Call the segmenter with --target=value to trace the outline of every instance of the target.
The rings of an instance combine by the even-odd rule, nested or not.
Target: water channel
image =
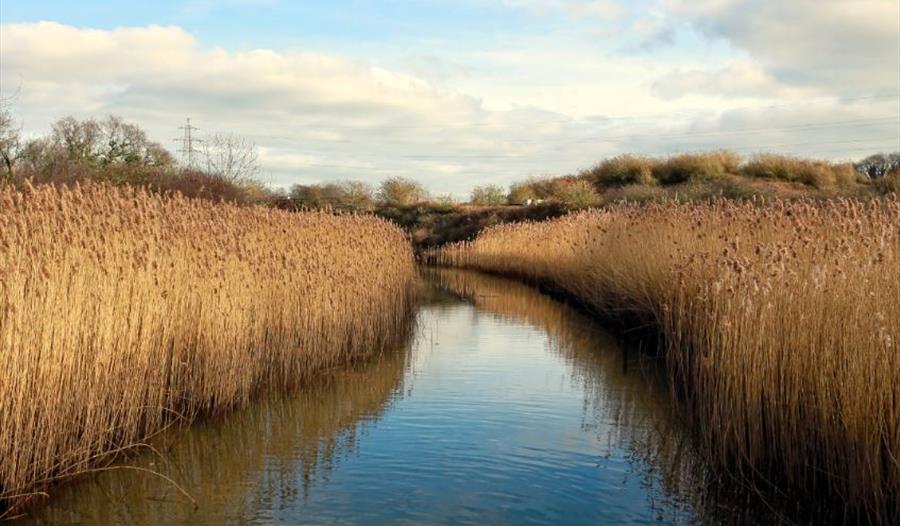
[[[572,309],[517,282],[464,271],[425,270],[422,306],[417,316],[417,329],[407,345],[365,362],[331,371],[292,394],[262,398],[247,408],[221,418],[206,420],[162,439],[155,452],[139,455],[123,468],[106,471],[61,488],[25,522],[65,524],[671,524],[732,522],[702,490],[703,466],[691,455],[681,423],[674,416],[656,363],[640,352],[626,352],[614,337]],[[166,480],[143,469],[166,475],[191,495],[196,505]]]

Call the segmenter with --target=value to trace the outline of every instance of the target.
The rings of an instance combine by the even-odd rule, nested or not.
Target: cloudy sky
[[[120,115],[145,127],[153,138],[175,151],[180,127],[189,116],[202,133],[229,132],[255,140],[269,184],[278,186],[353,178],[376,182],[389,175],[416,177],[434,192],[465,196],[474,184],[506,184],[529,175],[572,173],[605,157],[627,152],[661,155],[728,147],[744,154],[771,151],[850,160],[881,150],[900,151],[900,0],[404,0],[366,1],[208,0],[147,2],[2,0],[0,10],[0,93],[15,97],[15,112],[27,134],[45,134],[56,117]]]

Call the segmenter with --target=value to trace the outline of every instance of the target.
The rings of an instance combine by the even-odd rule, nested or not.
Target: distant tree
[[[295,207],[302,208],[314,208],[312,209],[327,208],[332,206],[334,200],[329,194],[329,189],[321,185],[294,185],[291,189],[289,195]]]
[[[547,177],[532,177],[522,182],[514,184],[510,187],[510,192],[508,198],[510,203],[515,204],[525,204],[529,199],[542,200],[553,199],[555,185],[558,179]]]
[[[10,109],[8,99],[0,99],[0,161],[2,161],[5,177],[11,179],[13,175],[14,166],[16,162],[22,155],[22,147],[20,131],[15,122]]]
[[[358,181],[343,181],[338,183],[306,185],[295,185],[290,192],[290,198],[296,207],[353,211],[368,211],[374,207],[374,193],[371,187],[365,183]]]
[[[49,168],[55,165],[66,163],[68,159],[67,151],[60,145],[56,143],[49,137],[45,137],[28,140],[21,148],[21,152],[19,156],[20,162],[24,164],[33,171],[38,171]]]
[[[889,173],[900,168],[900,152],[888,154],[880,153],[869,156],[853,165],[859,173],[873,179],[885,177]]]
[[[341,190],[341,201],[340,206],[345,209],[356,211],[366,211],[374,208],[375,198],[373,189],[369,184],[359,181],[345,181],[338,184]]]
[[[254,180],[258,177],[260,168],[258,162],[258,152],[255,143],[245,138],[231,134],[215,134],[204,139],[201,151],[206,165],[207,172],[216,174],[233,183],[241,183]]]
[[[378,195],[379,204],[391,206],[407,206],[423,202],[428,198],[427,193],[423,186],[419,183],[410,179],[399,177],[392,177],[382,182],[379,188]]]
[[[170,153],[158,143],[149,140],[143,130],[139,126],[126,122],[118,116],[111,116],[100,122],[92,119],[80,120],[70,116],[59,120],[53,125],[50,140],[53,145],[63,150],[69,160],[100,166],[116,164],[135,164],[147,166],[164,166],[172,164],[174,160]]]
[[[519,182],[521,183],[516,183],[510,186],[510,190],[507,198],[509,203],[519,205],[523,205],[532,200],[537,198],[533,188],[526,182]]]
[[[487,185],[483,186],[477,186],[472,190],[470,198],[470,203],[475,205],[484,206],[496,206],[506,204],[507,197],[502,187],[494,185]]]
[[[62,147],[66,152],[69,160],[94,164],[98,160],[101,143],[101,135],[100,125],[93,119],[80,121],[70,116],[58,120],[52,127],[51,138],[52,142]]]

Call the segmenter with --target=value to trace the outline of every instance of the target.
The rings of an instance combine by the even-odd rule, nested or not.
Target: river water
[[[91,524],[655,524],[726,522],[696,481],[705,479],[702,464],[691,455],[681,424],[674,417],[656,364],[642,353],[626,352],[614,338],[570,308],[516,282],[463,271],[426,271],[416,334],[406,346],[368,361],[332,371],[290,395],[266,397],[243,410],[164,436],[152,451],[138,456],[128,464],[61,488],[29,520],[36,523]],[[172,481],[191,496],[182,495]]]

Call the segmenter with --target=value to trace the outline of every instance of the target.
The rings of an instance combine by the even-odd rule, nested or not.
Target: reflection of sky
[[[629,438],[633,426],[667,422],[641,373],[622,374],[620,349],[604,334],[567,309],[522,286],[515,290],[483,276],[471,285],[495,291],[497,303],[483,302],[483,308],[498,308],[502,315],[454,299],[423,307],[419,314],[419,337],[406,352],[336,369],[292,395],[258,402],[225,418],[201,421],[173,439],[172,448],[162,446],[171,477],[198,498],[196,510],[164,480],[128,470],[104,472],[89,484],[69,486],[67,495],[50,501],[45,522],[156,524],[286,523],[291,524],[471,523],[488,524],[633,524],[671,522],[672,507],[659,505],[659,473],[669,466],[654,459],[652,467],[630,457],[646,452]],[[159,471],[155,456],[135,458],[136,465]],[[660,449],[659,434],[644,436]],[[683,513],[674,515],[681,523],[693,518]],[[656,516],[661,509],[668,515],[665,520]]]
[[[313,488],[308,499],[297,507],[277,512],[274,518],[289,522],[313,518],[339,523],[351,517],[356,523],[399,522],[570,523],[652,523],[656,520],[648,505],[647,490],[622,449],[608,446],[604,424],[584,430],[585,392],[571,378],[572,368],[560,354],[551,352],[546,334],[535,328],[503,320],[467,305],[425,312],[420,317],[424,338],[420,339],[401,399],[365,434],[352,458],[345,459],[328,476],[328,482]]]

